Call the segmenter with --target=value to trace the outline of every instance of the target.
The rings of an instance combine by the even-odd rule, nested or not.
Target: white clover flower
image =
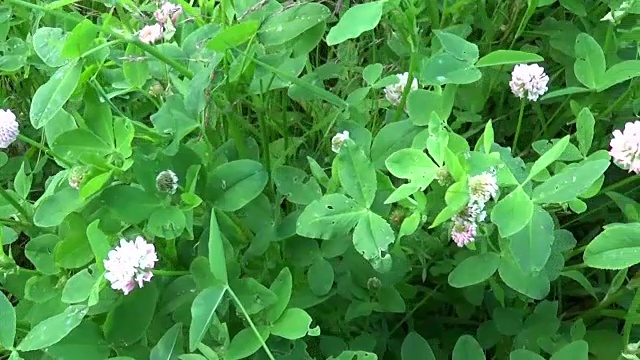
[[[162,24],[166,24],[170,21],[175,26],[178,17],[182,14],[183,10],[181,6],[168,2],[164,2],[160,8],[154,12],[154,16],[158,23]]]
[[[608,152],[613,158],[614,162],[622,168],[631,172],[640,173],[640,121],[626,123],[623,131],[617,130],[613,131],[613,137],[610,143],[611,150]]]
[[[470,178],[468,184],[470,197],[472,202],[478,203],[483,205],[486,203],[492,198],[496,197],[498,189],[497,179],[494,173],[490,172],[484,172],[481,174],[477,175]]]
[[[515,66],[512,72],[512,79],[509,83],[512,93],[517,97],[523,99],[525,97],[532,101],[537,101],[539,97],[548,91],[548,86],[549,78],[544,69],[536,64],[520,64]]]
[[[476,222],[465,218],[461,216],[455,216],[453,219],[453,226],[451,232],[451,237],[458,247],[462,247],[469,243],[474,241],[477,234],[477,230],[478,226]]]
[[[350,138],[349,135],[349,131],[344,130],[342,133],[338,133],[332,138],[331,143],[332,151],[335,153],[339,153],[340,150],[345,141]]]
[[[11,110],[6,110],[0,109],[0,149],[5,149],[9,147],[17,138],[19,133],[19,125],[17,121],[16,122],[16,117]]]
[[[393,105],[398,106],[400,103],[404,89],[408,81],[408,73],[407,72],[396,75],[399,81],[398,83],[386,86],[384,89],[386,99],[390,101]],[[417,79],[414,78],[411,84],[411,91],[417,90],[419,86]]]
[[[156,180],[156,186],[157,190],[161,192],[165,192],[171,194],[175,194],[178,187],[178,178],[176,174],[171,170],[164,170],[157,175]]]
[[[163,28],[161,24],[156,24],[152,25],[147,25],[141,30],[139,34],[139,38],[143,43],[150,44],[154,43],[159,40],[163,37]]]
[[[115,290],[121,290],[126,296],[135,288],[136,284],[141,288],[144,286],[144,282],[150,281],[153,275],[151,271],[158,260],[154,245],[146,242],[144,238],[139,236],[133,241],[120,240],[120,245],[108,253],[108,258],[103,262],[106,271],[105,278],[111,283],[111,287]]]

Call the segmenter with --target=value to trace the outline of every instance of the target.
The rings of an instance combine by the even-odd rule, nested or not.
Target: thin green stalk
[[[262,347],[270,360],[275,360],[275,358],[266,344],[266,343],[260,334],[243,305],[239,299],[231,288],[227,287],[227,291],[230,295],[238,307],[249,324],[256,337],[258,338]]]
[[[388,335],[389,337],[398,330],[399,330],[403,323],[405,322],[413,316],[414,312],[429,300],[430,300],[433,295],[436,294],[441,285],[439,284],[427,295],[422,298],[412,309],[412,310],[407,313],[400,322],[397,323]]]
[[[91,23],[92,27],[100,31],[110,35],[117,39],[123,40],[127,42],[135,45],[139,48],[145,51],[159,60],[170,66],[188,79],[193,79],[193,73],[187,68],[174,59],[170,58],[162,53],[153,46],[142,42],[138,39],[134,37],[128,37],[117,32],[105,26],[101,26]],[[41,11],[59,18],[67,20],[76,24],[80,22],[76,17],[61,11],[54,10],[35,4],[20,0],[6,0],[7,3],[10,3],[35,10]]]
[[[581,315],[581,318],[586,319],[597,317],[600,315],[601,311],[606,309],[608,307],[613,304],[626,294],[629,290],[625,287],[620,289],[611,295],[607,297],[595,307],[586,312]]]
[[[18,139],[42,151],[49,156],[58,160],[68,167],[72,167],[74,165],[73,164],[61,156],[55,153],[45,146],[40,143],[33,140],[21,134],[18,134]]]
[[[3,198],[22,215],[25,219],[27,221],[31,224],[32,220],[29,214],[24,207],[17,202],[8,192],[4,187],[0,187],[0,196]]]
[[[407,82],[403,91],[401,99],[399,104],[396,110],[393,122],[398,122],[404,111],[406,104],[407,99],[409,94],[411,90],[411,86],[414,79],[414,71],[417,66],[417,53],[414,49],[411,54],[410,65],[409,69]]]
[[[522,122],[524,111],[525,104],[525,100],[522,100],[521,103],[518,119],[516,131],[514,138],[512,149],[512,153],[515,155],[517,151],[517,146],[521,129]]]
[[[598,114],[598,117],[603,118],[607,116],[611,113],[621,104],[627,100],[627,98],[631,95],[633,88],[631,84],[624,93],[616,99],[617,100],[602,112],[603,113]]]
[[[636,291],[630,306],[628,310],[627,314],[623,328],[623,345],[629,344],[631,332],[632,328],[634,324],[634,321],[631,321],[630,317],[637,314],[640,307],[640,289],[636,289]]]

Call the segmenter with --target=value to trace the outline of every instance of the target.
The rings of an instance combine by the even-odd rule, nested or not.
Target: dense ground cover
[[[349,1],[203,0],[164,2],[133,0],[4,1],[0,12],[0,359],[153,359],[208,360],[261,359],[536,360],[638,359],[640,293],[634,267],[640,260],[640,124],[637,113],[640,2],[609,0],[407,0]]]

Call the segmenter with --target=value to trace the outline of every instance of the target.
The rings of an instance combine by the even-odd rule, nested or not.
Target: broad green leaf
[[[164,150],[165,155],[173,156],[178,153],[179,147],[181,142],[184,137],[199,127],[199,123],[189,113],[185,108],[185,103],[181,96],[175,94],[168,97],[158,112],[152,115],[150,119],[153,124],[156,131],[162,134],[171,134],[173,138],[171,142]]]
[[[452,356],[452,360],[482,360],[486,359],[482,348],[478,342],[470,335],[464,335],[459,338],[454,347]]]
[[[177,323],[168,330],[151,350],[150,355],[150,360],[172,360],[176,358],[177,352],[182,352],[178,348],[177,342],[181,332],[182,327],[182,323]]]
[[[504,282],[508,286],[514,290],[535,300],[542,300],[550,293],[550,283],[547,275],[541,272],[537,273],[529,273],[525,272],[520,268],[512,257],[503,253],[501,262],[498,271],[500,277]]]
[[[88,18],[77,24],[66,39],[62,51],[62,55],[68,58],[78,58],[95,44],[92,42],[94,41],[100,29],[94,25]]]
[[[202,290],[196,297],[191,306],[191,323],[189,329],[189,349],[193,352],[209,328],[213,319],[216,315],[215,311],[222,300],[227,288],[222,285],[215,285]]]
[[[630,198],[625,196],[618,193],[609,191],[610,192],[606,192],[606,195],[611,198],[624,214],[627,219],[632,222],[640,222],[640,204]]]
[[[557,203],[562,203],[570,201],[579,196],[593,185],[608,168],[610,163],[608,159],[603,159],[599,160],[585,161],[565,169],[547,180],[538,186],[533,190],[532,197],[533,201],[540,204]]]
[[[242,330],[233,337],[226,351],[224,359],[227,360],[234,360],[245,359],[260,349],[262,341],[266,342],[270,334],[269,329],[265,326],[257,326],[257,328],[260,338],[255,334],[251,328],[246,328]]]
[[[612,66],[606,72],[604,77],[604,81],[598,86],[598,92],[603,91],[613,86],[618,84],[640,76],[640,60],[626,60],[628,61],[623,61]]]
[[[510,353],[509,360],[543,360],[545,359],[541,356],[529,350],[525,349],[518,349]]]
[[[38,56],[40,57],[45,64],[53,68],[57,68],[65,64],[67,60],[63,55],[63,48],[68,35],[61,28],[41,27],[36,30],[32,38],[33,48]]]
[[[456,57],[448,53],[440,53],[424,60],[421,65],[419,76],[420,84],[427,85],[462,84],[469,84],[477,81],[482,77],[482,73],[473,65],[465,61],[457,59]]]
[[[226,261],[222,235],[217,220],[214,209],[212,209],[210,216],[208,247],[209,254],[208,258],[211,272],[216,279],[225,284],[228,284]]]
[[[580,87],[576,87],[574,86],[552,91],[550,91],[541,97],[540,100],[545,100],[554,98],[562,96],[575,94],[591,92],[592,90],[586,88]]]
[[[582,340],[578,340],[566,345],[559,350],[554,353],[550,358],[550,360],[589,360],[589,345],[586,341]]]
[[[65,104],[75,90],[81,75],[82,66],[82,62],[75,62],[64,66],[58,69],[47,82],[38,88],[32,98],[29,114],[31,123],[34,128],[39,129],[46,125]]]
[[[490,153],[494,142],[494,132],[492,124],[492,121],[488,121],[485,127],[485,128],[482,139],[483,139],[483,148],[485,153],[488,154]]]
[[[500,257],[498,254],[491,252],[482,254],[474,255],[463,260],[448,276],[448,281],[451,286],[457,288],[463,288],[483,282],[494,274],[497,270],[500,264]]]
[[[104,339],[102,328],[92,321],[87,319],[83,321],[65,337],[56,344],[47,347],[46,353],[54,359],[77,360],[90,360],[107,359],[112,350],[108,345]]]
[[[576,132],[576,136],[581,153],[585,156],[587,155],[591,147],[594,135],[595,120],[591,112],[587,106],[580,111],[578,115],[576,124],[577,128]]]
[[[598,299],[592,284],[587,278],[587,277],[580,272],[576,270],[569,270],[561,273],[561,275],[572,279],[578,283],[592,296],[597,300]]]
[[[70,304],[83,302],[88,298],[93,287],[97,279],[93,276],[91,274],[88,269],[85,269],[73,275],[66,283],[62,293],[62,301]]]
[[[88,309],[85,305],[73,305],[68,307],[61,313],[48,318],[34,326],[16,348],[18,351],[29,351],[43,349],[57,343],[72,331],[76,327],[80,324],[82,320],[87,313]]]
[[[534,204],[529,197],[521,187],[517,188],[498,202],[494,207],[490,217],[492,222],[497,225],[499,232],[502,237],[508,237],[516,233],[525,227],[530,222],[533,215]]]
[[[443,103],[443,98],[442,94],[430,90],[422,89],[418,89],[410,92],[407,99],[407,110],[410,118],[414,124],[420,126],[430,125],[436,118],[438,126],[441,122],[440,117],[447,115],[442,113],[444,108]],[[429,135],[436,136],[432,132],[428,132]]]
[[[358,222],[361,216],[368,213],[368,210],[344,195],[335,193],[323,196],[321,199],[314,201],[306,207],[302,213],[298,218],[296,228],[297,234],[302,236],[327,240],[336,239],[346,235]]]
[[[372,30],[377,26],[381,19],[385,0],[381,1],[376,1],[355,5],[349,8],[341,17],[337,25],[331,28],[326,38],[327,45],[332,46],[339,44],[347,40],[357,38],[364,32]]]
[[[322,257],[318,257],[309,268],[307,272],[307,280],[310,290],[317,296],[324,296],[331,290],[334,280],[334,270],[330,263]]]
[[[225,211],[237,211],[243,207],[258,196],[263,190],[268,181],[268,175],[264,167],[261,163],[247,159],[241,159],[221,165],[214,169],[210,175],[207,182],[208,190],[206,194],[213,203],[216,208]]]
[[[52,150],[64,158],[70,160],[78,159],[79,160],[88,159],[91,157],[105,157],[114,151],[113,147],[102,139],[87,129],[77,128],[63,133],[57,136],[52,146]]]
[[[395,241],[395,235],[390,225],[380,216],[370,211],[360,217],[353,233],[353,242],[355,250],[359,252],[365,259],[370,260],[381,258],[388,250],[388,246]]]
[[[297,37],[306,31],[320,23],[330,16],[331,12],[327,7],[319,3],[304,3],[300,5],[292,7],[280,12],[276,12],[262,23],[258,32],[258,39],[266,46],[280,45]]]
[[[230,281],[230,291],[233,291],[238,301],[243,304],[245,312],[249,315],[257,314],[266,308],[277,303],[278,301],[278,296],[272,291],[263,285],[254,278],[250,277],[246,277]]]
[[[104,323],[104,329],[105,337],[111,344],[120,346],[134,343],[141,339],[147,332],[153,318],[158,301],[159,294],[156,286],[154,282],[144,283],[144,288],[136,288],[129,294],[123,297],[116,307],[109,312]],[[130,320],[135,318],[135,322]]]
[[[568,145],[570,140],[570,136],[565,136],[559,141],[553,145],[553,147],[544,153],[536,160],[532,166],[528,177],[526,183],[538,174],[545,169],[555,161],[562,155]]]
[[[433,180],[438,170],[438,167],[424,152],[417,149],[407,148],[395,152],[388,157],[385,162],[386,166],[390,173],[399,178],[407,179],[424,187],[428,186]]]
[[[559,3],[566,9],[581,17],[586,17],[587,15],[587,10],[585,6],[585,2],[581,0],[559,0]]]
[[[303,171],[297,168],[289,166],[281,166],[273,170],[273,180],[278,190],[281,194],[285,195],[288,200],[296,204],[306,205],[315,200],[318,200],[322,196],[322,192],[318,183],[315,179],[310,177]]]
[[[277,297],[277,301],[265,310],[266,319],[271,322],[277,320],[283,313],[289,304],[290,298],[291,300],[293,281],[291,271],[285,266],[280,272],[269,288]]]
[[[605,57],[602,49],[593,37],[585,33],[582,33],[577,36],[575,44],[575,50],[576,60],[574,64],[574,72],[576,77],[582,84],[591,89],[595,89],[601,86],[605,83],[606,75],[605,76],[606,66]]]
[[[127,185],[121,184],[105,188],[100,197],[101,200],[104,205],[114,211],[117,216],[124,221],[130,224],[136,224],[148,219],[155,209],[159,208],[162,204],[161,200],[150,193],[140,188]]]
[[[311,316],[304,310],[299,308],[288,308],[277,321],[275,321],[270,329],[271,334],[291,340],[295,340],[304,337],[307,333],[312,320]]]
[[[207,44],[207,48],[219,52],[224,52],[229,49],[234,48],[248,41],[255,35],[260,25],[259,21],[249,20],[231,26],[217,33]]]
[[[435,356],[429,344],[424,338],[414,331],[411,331],[405,338],[402,344],[401,349],[401,360],[436,360]]]
[[[84,205],[83,201],[80,198],[77,190],[69,187],[67,187],[45,198],[38,206],[35,211],[33,220],[35,225],[42,227],[50,227],[60,225],[66,216],[77,210]]]
[[[52,234],[44,234],[31,239],[30,239],[25,248],[25,255],[38,271],[44,274],[55,274],[59,272],[55,264],[53,255],[54,249],[59,240],[59,236]]]
[[[124,76],[128,83],[133,87],[138,89],[143,87],[149,75],[149,68],[146,57],[146,53],[135,44],[133,43],[129,43],[126,49],[124,59],[122,65]]]
[[[104,267],[103,262],[106,259],[111,248],[108,237],[104,233],[99,227],[99,220],[95,220],[95,221],[88,225],[86,231],[87,238],[95,258],[98,271],[100,272],[104,271]]]
[[[551,246],[554,240],[553,232],[554,228],[554,223],[552,218],[545,210],[536,205],[533,210],[531,221],[522,229],[509,237],[509,248],[513,256],[520,267],[525,273],[541,271],[544,267],[551,254]]]
[[[383,69],[383,65],[379,63],[375,63],[373,64],[367,65],[363,70],[362,74],[363,78],[368,85],[374,85],[378,80],[382,74]]]
[[[587,246],[584,253],[584,263],[593,268],[614,270],[623,269],[633,266],[640,263],[640,258],[638,255],[640,252],[640,223],[615,223],[606,225],[603,231],[592,240]]]
[[[393,153],[404,148],[410,148],[413,140],[413,139],[422,129],[422,128],[413,124],[411,119],[389,123],[382,128],[375,137],[372,144],[371,153],[371,159],[377,169],[384,169],[386,159]]]
[[[13,306],[7,297],[0,291],[0,346],[7,349],[13,347],[16,331],[16,314]]]
[[[377,188],[377,181],[375,169],[362,149],[351,140],[347,140],[335,159],[335,163],[337,166],[340,182],[346,193],[362,206],[369,208],[373,202]]]
[[[152,212],[145,227],[145,231],[151,235],[169,240],[177,238],[184,232],[186,225],[186,217],[183,210],[175,206],[164,206],[158,208]]]
[[[519,64],[544,61],[544,58],[536,54],[515,50],[496,50],[479,59],[475,65],[478,68],[482,67],[504,65]]]
[[[440,30],[432,30],[442,45],[445,51],[458,59],[471,63],[475,63],[479,57],[479,51],[478,46],[452,33]]]

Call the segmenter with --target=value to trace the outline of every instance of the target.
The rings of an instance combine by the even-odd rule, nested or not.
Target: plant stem
[[[625,321],[623,329],[623,343],[625,346],[629,344],[631,332],[634,322],[630,318],[631,316],[636,315],[640,306],[640,289],[636,289],[636,291],[628,311]]]
[[[601,311],[614,303],[627,293],[629,290],[626,288],[621,288],[610,296],[605,298],[602,302],[595,307],[588,311],[584,313],[581,317],[584,319],[586,319],[599,316]]]
[[[521,103],[518,119],[516,131],[512,147],[512,153],[515,155],[517,151],[517,144],[518,142],[521,129],[522,121],[524,112],[525,102],[526,101],[522,100]]]
[[[40,143],[33,140],[21,134],[18,134],[18,139],[40,150],[51,157],[58,160],[68,167],[72,167],[74,165],[65,159],[61,156],[56,154],[50,149]]]
[[[188,79],[193,79],[193,73],[186,67],[181,64],[177,61],[165,55],[151,45],[141,42],[139,39],[123,35],[107,27],[98,25],[91,23],[92,27],[97,29],[118,39],[131,43],[150,54],[159,60],[170,66]],[[12,3],[27,8],[44,12],[72,22],[76,24],[80,22],[77,18],[69,14],[51,9],[35,4],[20,0],[6,0],[7,3]]]
[[[32,224],[32,220],[29,214],[24,207],[17,202],[8,192],[4,187],[0,187],[0,196],[3,198],[19,212],[25,219],[27,221],[31,224]]]
[[[275,358],[266,344],[265,341],[260,334],[243,305],[238,298],[234,292],[231,288],[227,287],[227,291],[230,295],[238,307],[249,324],[256,337],[258,338],[262,347],[266,353],[270,360],[275,360]]]
[[[190,271],[182,270],[169,270],[155,269],[152,271],[154,275],[163,276],[181,276],[190,274]]]

